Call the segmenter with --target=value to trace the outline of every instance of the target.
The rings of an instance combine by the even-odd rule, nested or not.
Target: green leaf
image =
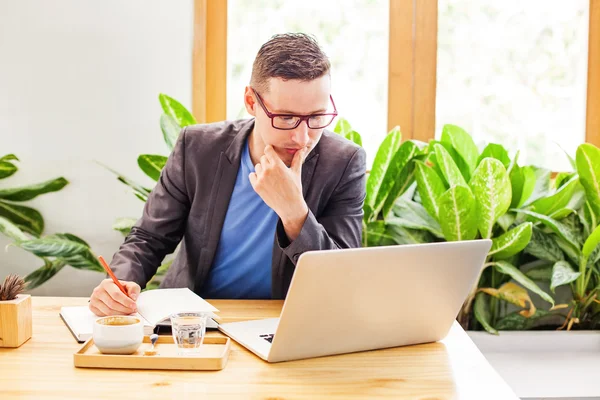
[[[362,147],[362,140],[361,135],[357,132],[353,130],[352,131],[345,135],[345,138],[349,140]]]
[[[160,118],[160,125],[163,135],[164,140],[169,150],[172,151],[174,147],[182,128],[178,125],[175,119],[169,115],[163,113]]]
[[[346,135],[350,133],[352,130],[350,123],[344,118],[339,118],[334,129],[334,132],[341,135],[342,136],[346,137]]]
[[[386,225],[384,221],[379,220],[365,223],[363,220],[363,239],[366,243],[366,247],[372,247],[381,246],[382,242],[386,237]],[[388,238],[392,243],[394,238]]]
[[[487,332],[498,335],[498,331],[491,325],[491,314],[489,306],[489,297],[485,294],[480,292],[476,296],[474,303],[474,314],[476,319],[484,328]]]
[[[406,228],[425,230],[428,231],[439,238],[444,238],[440,225],[426,210],[422,205],[408,199],[401,198],[396,203],[393,210],[394,210],[395,217],[389,218],[385,221],[388,225],[397,225]]]
[[[555,220],[547,216],[533,212],[525,210],[513,210],[513,211],[525,214],[529,216],[534,220],[542,223],[562,238],[572,247],[574,251],[579,252],[580,244],[576,234],[570,230],[568,226],[561,222]]]
[[[582,184],[586,193],[587,200],[589,203],[596,216],[600,215],[600,150],[591,144],[586,143],[579,146],[576,153],[576,160],[577,170]]]
[[[532,235],[530,240],[524,251],[540,259],[555,262],[560,261],[564,259],[563,253],[551,234],[545,233],[539,229],[534,227],[532,230]]]
[[[553,264],[541,264],[524,272],[527,277],[535,281],[547,282],[549,283],[551,281],[552,277]]]
[[[530,279],[517,268],[515,266],[504,261],[497,261],[492,264],[496,270],[511,277],[513,279],[527,289],[539,295],[543,299],[548,302],[554,305],[554,301],[550,295],[549,295],[541,289],[540,289],[538,285]]]
[[[583,187],[580,182],[579,182],[573,194],[573,195],[567,204],[565,208],[569,208],[574,210],[578,210],[584,206],[586,200],[585,195],[586,197]]]
[[[447,152],[451,150],[459,160],[459,157],[455,150],[451,148],[451,146],[440,142],[435,140],[430,140],[425,150],[426,159],[420,161],[422,161],[432,168],[439,176],[441,178],[445,188],[444,190],[450,188],[448,184],[441,169],[435,153],[435,145],[441,145],[446,148]],[[445,147],[448,146],[448,148]],[[447,149],[450,148],[450,150]]]
[[[15,161],[19,161],[19,160],[15,154],[8,154],[0,158],[0,162]]]
[[[519,198],[518,203],[516,206],[518,208],[522,207],[525,203],[532,195],[535,189],[537,178],[535,171],[532,167],[528,166],[524,167],[520,167],[523,182],[521,187],[522,187]]]
[[[112,228],[120,232],[125,236],[127,236],[130,232],[132,228],[135,224],[137,220],[133,218],[118,218],[113,225]]]
[[[139,166],[146,175],[155,181],[158,181],[162,170],[166,164],[168,158],[163,156],[157,155],[152,155],[144,154],[139,156],[137,161]]]
[[[466,186],[466,182],[460,170],[457,165],[452,158],[449,152],[443,146],[439,144],[435,144],[434,148],[436,159],[441,170],[443,175],[448,183],[450,187],[461,185]]]
[[[87,250],[71,256],[62,257],[66,263],[74,268],[99,272],[104,272],[104,270],[97,258],[93,255],[89,249],[85,249]]]
[[[391,193],[392,189],[395,188],[402,174],[401,173],[404,168],[411,160],[413,156],[419,152],[418,146],[408,140],[399,147],[385,171],[385,174],[377,192],[375,201],[371,204],[375,215],[379,214],[379,213],[383,207],[388,196],[395,196],[394,202],[401,193]],[[410,182],[401,182],[399,189],[406,189],[410,184]]]
[[[572,282],[576,280],[581,274],[580,272],[575,272],[569,263],[565,261],[559,261],[554,264],[552,271],[551,283],[550,288],[553,293],[555,292],[555,288]]]
[[[159,94],[159,100],[165,114],[169,115],[176,121],[179,126],[184,127],[191,125],[193,125],[197,123],[195,119],[189,111],[180,103],[176,100],[164,94]]]
[[[117,176],[117,178],[119,181],[133,189],[135,194],[143,201],[146,201],[149,194],[150,194],[151,190],[143,187],[142,185],[138,184],[130,179],[124,176],[107,166],[98,162],[98,164],[102,166]]]
[[[555,142],[554,143],[564,152],[568,159],[572,168],[576,171],[577,169],[577,165],[575,160],[559,143]]]
[[[401,227],[403,226],[388,224],[390,225],[386,225],[386,235],[393,240],[394,244],[402,245],[403,244],[409,244],[430,243],[435,241],[433,237],[428,231]]]
[[[523,190],[523,186],[525,182],[525,178],[523,170],[520,166],[514,164],[511,166],[509,166],[509,178],[511,182],[512,195],[511,199],[511,203],[510,207],[514,208],[518,206],[520,202],[521,197]]]
[[[0,233],[1,233],[10,238],[17,241],[22,240],[26,240],[30,239],[19,229],[19,227],[14,224],[9,220],[3,217],[0,217]]]
[[[5,161],[0,161],[0,179],[3,179],[8,177],[14,174],[18,169],[15,165],[9,162]]]
[[[576,176],[576,173],[568,172],[559,172],[551,183],[551,185],[554,189],[558,189],[570,180],[575,176]]]
[[[475,199],[469,188],[465,186],[459,185],[451,188],[439,197],[439,215],[438,220],[445,237],[447,241],[473,240],[477,234],[477,215],[475,209]]]
[[[134,192],[134,195],[143,202],[146,202],[148,198],[148,196],[146,195],[142,195],[136,192]]]
[[[540,198],[532,203],[530,204],[533,208],[532,211],[545,215],[550,215],[556,211],[561,209],[567,206],[580,184],[577,176],[574,176],[569,182],[564,185],[555,193],[549,196]]]
[[[558,246],[563,252],[575,265],[579,265],[580,259],[580,253],[578,249],[574,249],[573,246],[560,236],[555,234],[554,238]]]
[[[504,232],[507,232],[514,223],[519,223],[517,222],[516,221],[516,214],[508,212],[504,214],[498,219],[497,224],[501,227]]]
[[[507,151],[502,145],[498,144],[491,143],[487,145],[479,156],[477,163],[478,164],[484,159],[490,157],[499,160],[503,164],[506,169],[508,169],[511,163],[511,161]]]
[[[527,166],[523,168],[525,175],[525,182],[520,206],[526,206],[538,199],[547,196],[550,189],[550,182],[551,172],[550,170],[533,166]],[[533,179],[533,189],[529,188]],[[530,189],[532,193],[527,193]]]
[[[61,177],[55,179],[49,180],[38,184],[8,189],[0,190],[0,199],[19,202],[22,201],[28,201],[42,194],[59,191],[69,183],[65,178]]]
[[[475,202],[477,214],[478,228],[482,238],[491,238],[493,226],[500,217],[505,214],[509,207],[511,202],[511,185],[508,176],[504,167],[500,161],[490,158],[485,158],[478,166],[474,173],[470,183],[475,198]]]
[[[68,233],[57,233],[52,235],[46,236],[46,238],[55,238],[67,240],[76,242],[81,244],[87,247],[90,247],[88,243],[82,239],[75,235]]]
[[[416,188],[415,181],[415,163],[411,160],[402,170],[399,175],[395,180],[395,183],[386,199],[382,208],[382,214],[385,220],[388,217],[395,203],[400,196],[405,196],[413,184],[413,193]],[[412,195],[410,195],[411,199]]]
[[[388,134],[380,146],[374,161],[373,166],[367,180],[366,190],[367,194],[365,202],[373,211],[375,208],[375,203],[388,168],[400,146],[401,138],[401,133],[398,127],[396,127]]]
[[[590,204],[588,200],[584,203],[583,210],[583,217],[584,223],[588,228],[587,234],[589,235],[598,224],[598,222],[597,217]]]
[[[488,256],[494,255],[495,259],[499,259],[506,258],[518,253],[526,247],[530,240],[532,235],[532,222],[525,222],[500,236],[492,239],[492,246]]]
[[[568,208],[564,208],[553,212],[548,216],[556,220],[561,220],[567,217],[573,213],[576,212],[572,209]]]
[[[520,154],[520,150],[517,150],[515,155],[513,159],[511,160],[509,165],[507,168],[507,173],[510,175],[513,169],[513,168],[518,167],[518,159]]]
[[[81,243],[74,241],[56,237],[45,237],[36,239],[18,242],[17,245],[25,250],[30,252],[40,257],[62,257],[64,258],[77,255],[86,252],[89,248]]]
[[[27,275],[24,279],[27,284],[27,289],[30,290],[36,288],[40,286],[46,282],[58,273],[66,264],[64,260],[60,259],[56,259],[39,268]]]
[[[536,313],[530,317],[526,317],[522,315],[518,312],[514,312],[507,315],[503,318],[498,321],[496,325],[498,330],[527,330],[532,328],[534,323],[539,320],[551,314],[547,311],[538,309],[536,309]]]
[[[461,160],[456,162],[460,170],[464,161],[466,169],[465,179],[469,179],[477,165],[478,150],[471,136],[466,131],[459,127],[451,124],[447,124],[443,126],[441,138],[441,142],[448,144],[456,151]]]
[[[19,227],[19,228],[36,236],[40,236],[44,229],[44,221],[42,215],[36,210],[32,208],[18,205],[2,201],[0,201],[0,217],[3,217],[9,220]]]
[[[600,242],[600,226],[597,226],[591,234],[586,240],[583,246],[582,253],[583,256],[587,258],[591,255],[591,254],[596,248]]]
[[[416,173],[417,189],[423,204],[429,214],[439,221],[438,214],[439,216],[439,198],[446,190],[442,180],[435,170],[420,161],[415,161],[416,165]]]

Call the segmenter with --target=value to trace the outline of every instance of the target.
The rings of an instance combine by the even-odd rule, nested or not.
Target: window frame
[[[389,30],[388,109],[387,126],[389,131],[396,125],[401,127],[404,139],[414,139],[427,142],[435,137],[436,80],[430,78],[437,75],[437,60],[438,0],[389,0]],[[192,68],[192,111],[199,124],[226,120],[227,42],[227,0],[194,0],[194,30]],[[586,142],[600,147],[600,0],[589,0],[588,73],[586,107]]]

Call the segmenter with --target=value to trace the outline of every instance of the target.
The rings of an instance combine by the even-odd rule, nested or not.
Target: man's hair
[[[281,78],[285,80],[293,80],[310,81],[321,77],[330,72],[330,63],[328,58],[314,38],[302,33],[287,33],[273,36],[269,41],[262,45],[254,61],[250,83],[252,87],[260,93],[267,92],[269,88],[268,83],[269,78]]]

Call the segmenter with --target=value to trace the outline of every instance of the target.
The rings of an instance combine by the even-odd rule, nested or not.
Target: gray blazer
[[[143,288],[156,272],[164,257],[174,251],[181,241],[180,248],[160,287],[187,287],[201,295],[203,285],[213,262],[240,163],[243,146],[254,125],[254,119],[189,126],[183,129],[154,189],[147,200],[142,215],[112,259],[111,266],[119,279],[135,281]],[[357,247],[361,246],[363,206],[366,195],[366,154],[362,148],[332,132],[325,130],[319,142],[307,157],[302,169],[302,183],[304,197],[310,211],[306,221],[297,239],[289,243],[280,219],[277,224],[272,257],[272,299],[285,299],[298,257],[305,251]]]

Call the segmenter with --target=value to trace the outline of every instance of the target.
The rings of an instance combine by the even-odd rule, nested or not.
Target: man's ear
[[[257,104],[256,103],[253,92],[250,86],[246,86],[245,89],[244,97],[244,101],[245,107],[248,113],[253,116],[256,116],[255,108]]]

